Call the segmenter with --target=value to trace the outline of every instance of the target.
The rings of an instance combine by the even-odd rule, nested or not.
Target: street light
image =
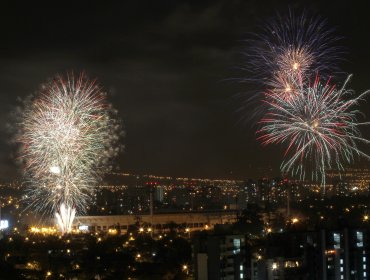
[[[299,222],[299,219],[298,218],[294,218],[291,220],[292,224],[295,224]]]
[[[190,228],[186,228],[185,231],[187,234],[188,232],[188,236],[190,239]]]

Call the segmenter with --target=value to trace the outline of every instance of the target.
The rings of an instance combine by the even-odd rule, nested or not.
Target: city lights
[[[108,233],[112,235],[116,235],[118,233],[117,229],[110,229],[109,228]]]
[[[187,264],[183,264],[185,265],[182,265],[182,271],[187,274],[189,274],[189,268]]]
[[[50,234],[48,235],[52,234],[56,234],[57,232],[57,230],[53,227],[41,227],[31,226],[30,228],[30,232],[33,233]]]
[[[292,224],[295,224],[299,222],[299,219],[297,218],[292,218],[291,220]]]

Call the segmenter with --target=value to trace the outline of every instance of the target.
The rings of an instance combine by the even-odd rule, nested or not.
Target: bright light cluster
[[[81,213],[85,212],[87,204],[93,194],[94,188],[102,173],[110,167],[110,160],[119,153],[120,125],[115,118],[115,112],[107,101],[105,93],[95,81],[91,81],[83,74],[77,77],[70,75],[66,77],[59,76],[44,84],[36,95],[30,97],[25,103],[20,124],[20,132],[16,140],[21,144],[20,157],[24,165],[24,169],[29,181],[29,198],[30,206],[34,206],[37,210],[48,213],[56,213],[58,208],[73,209]],[[59,215],[61,221],[66,222],[63,218],[64,214],[63,210]]]
[[[56,228],[52,227],[39,227],[33,226],[30,228],[30,232],[33,233],[49,235],[50,234],[56,234],[57,232]]]

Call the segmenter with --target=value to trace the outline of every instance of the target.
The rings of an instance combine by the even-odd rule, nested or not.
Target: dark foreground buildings
[[[307,280],[363,280],[370,279],[369,259],[370,249],[369,244],[370,230],[344,228],[340,230],[321,230],[305,232],[288,232],[276,234],[269,234],[266,238],[265,243],[261,243],[253,247],[247,246],[246,237],[242,235],[218,234],[199,235],[194,238],[193,245],[194,274],[196,279],[201,280],[209,279],[216,280],[221,279],[226,280],[230,279],[273,280]]]
[[[247,279],[246,271],[246,255],[245,236],[241,235],[223,234],[216,234],[199,234],[194,238],[193,247],[193,256],[195,272],[195,277],[200,280],[213,279],[238,280]]]

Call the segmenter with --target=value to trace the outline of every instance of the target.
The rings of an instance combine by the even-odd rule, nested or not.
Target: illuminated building
[[[169,223],[174,223],[183,227],[188,228],[192,231],[197,230],[211,229],[216,224],[226,224],[236,222],[236,211],[224,211],[222,212],[204,212],[200,213],[190,212],[172,213],[148,215],[121,215],[99,216],[82,216],[76,217],[74,227],[83,225],[88,227],[89,231],[100,231],[107,232],[111,228],[119,229],[123,233],[127,232],[129,227],[138,223],[150,225],[154,232],[169,231]]]

